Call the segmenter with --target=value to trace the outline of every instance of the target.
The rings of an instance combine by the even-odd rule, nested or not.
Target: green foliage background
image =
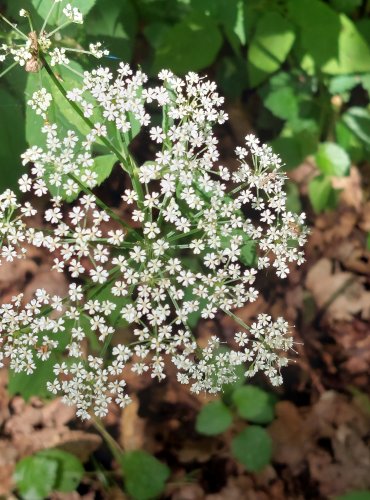
[[[86,16],[84,26],[70,27],[66,36],[85,46],[94,41],[102,41],[113,57],[102,62],[114,67],[119,59],[140,66],[153,77],[162,68],[169,68],[180,75],[190,71],[201,72],[216,80],[223,94],[231,101],[240,102],[258,135],[271,143],[277,152],[281,154],[288,168],[295,168],[307,155],[318,153],[317,164],[322,174],[310,188],[310,197],[314,209],[319,212],[335,204],[336,197],[331,188],[330,175],[348,175],[351,161],[359,164],[367,158],[370,146],[370,120],[369,103],[370,81],[370,3],[366,0],[74,0],[73,4],[79,7]],[[27,74],[18,69],[10,72],[0,81],[0,138],[1,188],[14,187],[21,172],[19,157],[26,145],[24,100],[28,98]],[[0,12],[21,25],[23,21],[18,14],[21,7],[31,11],[35,26],[41,25],[41,19],[48,11],[51,0],[0,0]],[[82,58],[77,62],[85,67],[97,62]],[[7,26],[1,23],[1,34],[6,41]],[[57,10],[49,21],[55,25],[59,15]]]

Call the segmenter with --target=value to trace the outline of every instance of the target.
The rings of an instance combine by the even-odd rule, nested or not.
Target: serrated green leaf
[[[59,449],[46,449],[48,450],[43,450],[37,453],[36,457],[42,457],[52,461],[56,461],[58,465],[56,478],[53,489],[59,492],[71,492],[75,490],[82,478],[84,473],[84,469],[79,459],[74,455]]]
[[[232,395],[232,400],[235,405],[240,416],[254,423],[266,424],[272,421],[274,417],[274,400],[271,394],[268,393],[257,387],[251,385],[248,385],[237,388]]]
[[[34,455],[23,459],[17,463],[14,476],[14,480],[18,490],[24,500],[43,500],[49,496],[55,485],[57,476],[58,462],[55,460],[51,460],[45,457]]]
[[[122,466],[126,491],[131,495],[134,500],[148,500],[156,497],[163,491],[165,484],[170,474],[169,468],[153,456],[142,450],[137,450],[124,453],[122,459]]]
[[[251,84],[255,86],[264,80],[270,74],[278,70],[281,65],[285,60],[291,49],[295,39],[295,34],[292,26],[289,21],[276,12],[271,11],[265,13],[257,22],[256,30],[250,44],[248,52],[248,68]]]
[[[348,175],[349,173],[351,161],[348,155],[342,147],[334,143],[326,142],[320,144],[317,152],[315,157],[316,163],[321,172],[326,175],[339,177]]]
[[[217,400],[209,403],[202,407],[196,418],[196,430],[201,434],[208,435],[210,436],[220,434],[227,430],[232,423],[232,414],[225,404],[221,401]]]
[[[44,19],[48,16],[51,6],[55,3],[52,13],[48,19],[48,24],[53,25],[57,25],[63,22],[67,21],[67,19],[63,13],[63,10],[69,2],[75,7],[76,7],[85,15],[89,12],[94,5],[96,0],[62,0],[56,4],[54,0],[31,0],[32,4],[40,16]]]
[[[252,425],[248,427],[232,440],[231,447],[234,457],[244,465],[248,471],[253,472],[261,471],[264,467],[268,465],[271,459],[272,451],[272,441],[266,430],[259,426]]]

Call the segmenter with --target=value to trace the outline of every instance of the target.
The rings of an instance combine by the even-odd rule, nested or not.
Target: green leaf
[[[229,247],[231,239],[236,236],[241,236],[243,242],[240,248],[240,253],[239,260],[247,266],[251,266],[255,265],[256,261],[256,243],[251,239],[248,236],[243,230],[239,229],[233,229],[229,235],[221,235],[221,247],[224,249]]]
[[[230,57],[223,57],[219,63],[217,70],[217,81],[222,90],[223,94],[232,99],[235,99],[239,97],[244,89],[248,87],[247,80],[247,74],[245,66],[242,66],[237,60]]]
[[[366,17],[367,18],[362,18],[357,21],[356,22],[356,27],[366,42],[370,45],[370,18]]]
[[[358,85],[362,84],[361,75],[340,75],[332,78],[329,83],[329,92],[334,95],[337,94],[342,94],[347,92],[351,90]]]
[[[50,397],[50,393],[46,387],[47,382],[54,378],[53,369],[56,362],[55,354],[54,356],[53,352],[48,360],[44,361],[35,358],[35,363],[36,367],[31,376],[24,372],[17,373],[12,370],[9,371],[8,391],[10,395],[14,395],[19,394],[27,401],[31,396]]]
[[[287,181],[285,185],[285,189],[287,194],[286,207],[287,211],[288,211],[299,214],[302,213],[302,206],[300,198],[299,190],[297,184],[291,181]]]
[[[370,112],[366,109],[358,107],[352,107],[342,116],[342,120],[353,133],[367,145],[370,146]]]
[[[271,394],[268,393],[257,387],[251,385],[248,385],[237,388],[232,395],[233,404],[234,403],[240,416],[254,423],[265,424],[271,422],[274,417],[274,400]]]
[[[303,50],[310,58],[316,70],[321,69],[324,73],[333,74],[343,74],[370,71],[370,49],[362,36],[352,21],[345,14],[340,15],[323,2],[319,0],[302,0],[298,2],[294,0],[290,0],[288,7],[292,21],[296,23],[300,30],[300,43]]]
[[[1,192],[8,188],[17,190],[18,180],[22,173],[23,168],[21,163],[20,156],[26,149],[26,144],[24,136],[24,119],[22,111],[22,105],[9,92],[0,87],[0,112],[1,116],[0,125],[0,157],[1,173],[0,188]]]
[[[209,435],[207,436],[216,435],[222,433],[228,429],[232,423],[232,414],[222,401],[216,400],[218,401],[213,401],[203,406],[196,419],[196,429],[200,434]]]
[[[116,155],[110,154],[108,155],[102,155],[94,158],[94,163],[92,169],[98,176],[97,181],[97,185],[100,185],[103,181],[107,179],[111,173],[114,165],[117,161]]]
[[[140,450],[135,451],[127,452],[123,454],[122,465],[125,483],[125,487],[128,493],[136,500],[148,500],[157,496],[163,491],[166,482],[170,474],[169,468],[147,452]]]
[[[288,11],[292,21],[296,24],[299,29],[299,41],[304,51],[311,56],[315,65],[319,68],[323,66],[329,61],[335,59],[338,53],[338,41],[341,27],[339,15],[328,6],[319,0],[301,0],[298,2],[295,0],[288,1]]]
[[[252,425],[248,427],[233,439],[231,445],[231,449],[234,457],[244,465],[248,471],[253,472],[261,471],[264,467],[268,465],[271,459],[272,451],[272,441],[266,430],[259,426]]]
[[[335,498],[335,500],[370,500],[370,490],[361,490],[357,491],[353,491]]]
[[[337,192],[333,188],[331,184],[331,178],[323,174],[313,178],[309,183],[308,188],[309,198],[315,212],[319,213],[327,209],[331,209],[336,207],[337,201]]]
[[[320,144],[315,158],[318,167],[323,174],[340,177],[345,176],[349,174],[350,166],[351,162],[349,157],[345,150],[340,146],[334,143],[326,142]]]
[[[256,30],[250,44],[248,54],[248,69],[251,83],[254,87],[261,82],[270,74],[276,71],[285,60],[293,45],[295,38],[295,34],[291,24],[277,12],[271,11],[265,13],[257,22]]]
[[[264,102],[265,107],[269,109],[275,116],[284,120],[289,120],[297,117],[298,113],[298,101],[293,89],[290,87],[281,87],[277,89],[270,92],[265,99]]]
[[[156,49],[152,70],[156,72],[163,68],[168,68],[179,74],[183,74],[189,71],[198,71],[212,64],[215,59],[222,44],[222,37],[216,22],[211,19],[204,16],[195,14],[176,24],[164,34],[160,44]]]
[[[121,0],[118,2],[115,0],[99,0],[96,4],[84,24],[84,28],[89,35],[116,37],[121,39],[125,39],[129,38],[128,29],[131,35],[135,32],[136,15],[130,0]]]
[[[73,7],[77,7],[84,15],[87,14],[94,5],[96,0],[61,0],[61,3],[56,3],[54,8],[48,20],[48,24],[52,25],[56,25],[61,24],[67,20],[63,13],[63,10],[68,3],[71,3]],[[45,19],[49,12],[52,5],[54,4],[54,0],[31,0],[32,5],[34,6],[40,16]]]
[[[335,9],[341,12],[343,12],[347,14],[349,14],[355,9],[362,5],[362,0],[330,0],[330,2]]]
[[[131,0],[120,0],[119,2],[115,0],[98,0],[96,4],[89,14],[84,25],[87,34],[91,36],[97,37],[97,41],[101,41],[102,36],[104,41],[104,46],[109,48],[110,52],[125,60],[131,59],[137,28],[137,14]]]
[[[351,159],[354,163],[358,163],[364,159],[365,155],[365,148],[363,143],[347,126],[347,125],[340,120],[335,125],[335,130],[336,140],[341,147],[346,150],[349,155]]]
[[[341,24],[338,42],[338,56],[330,61],[321,68],[325,73],[332,74],[341,74],[361,72],[366,72],[370,71],[370,49],[367,43],[358,30],[353,22],[346,16],[343,13],[340,17],[340,24]]]
[[[58,449],[49,449],[38,452],[37,457],[43,457],[51,461],[56,461],[58,466],[56,479],[53,488],[54,490],[62,492],[71,492],[75,490],[82,478],[84,473],[84,469],[79,459],[72,454]]]
[[[294,168],[300,164],[304,159],[301,149],[300,141],[297,137],[291,136],[281,136],[271,141],[271,146],[276,154],[277,154],[283,158],[285,165],[286,170],[290,170]]]
[[[26,101],[31,98],[33,93],[43,87],[52,95],[53,100],[47,113],[49,122],[58,124],[59,130],[64,131],[72,129],[85,135],[90,131],[90,128],[65,99],[47,74],[43,73],[41,82],[40,75],[29,73],[25,93],[26,97]],[[28,106],[26,106],[26,139],[29,145],[35,145],[43,147],[45,144],[45,136],[41,131],[44,121],[42,117],[38,115]],[[65,67],[59,67],[58,72],[63,80],[63,85],[66,90],[71,90],[79,81],[78,76],[73,73]],[[71,67],[78,72],[83,72],[82,66],[74,62],[71,62]]]
[[[14,476],[14,480],[18,490],[24,500],[42,500],[48,497],[52,490],[53,491],[57,476],[58,462],[55,460],[51,460],[45,457],[34,455],[23,459],[17,463]]]

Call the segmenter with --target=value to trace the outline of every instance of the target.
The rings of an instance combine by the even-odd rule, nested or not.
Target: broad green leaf
[[[216,22],[209,18],[199,15],[193,15],[176,24],[164,34],[160,44],[156,49],[152,70],[156,72],[163,68],[168,68],[179,74],[183,74],[189,71],[198,71],[212,64],[215,59],[222,44],[222,37]]]
[[[170,474],[169,468],[153,456],[142,450],[137,450],[124,453],[122,459],[122,466],[126,491],[135,500],[148,500],[156,497],[163,491],[165,484]]]
[[[51,492],[54,488],[57,478],[58,462],[55,460],[51,460],[45,457],[34,455],[23,459],[17,463],[14,478],[18,490],[24,500],[43,500],[48,497]]]
[[[63,10],[66,6],[69,3],[76,7],[81,11],[83,15],[87,14],[94,5],[96,0],[62,0],[56,4],[53,0],[31,0],[32,4],[37,11],[40,16],[44,19],[48,16],[51,7],[55,3],[52,13],[48,19],[48,24],[53,25],[63,24],[62,23],[68,20],[63,13]]]
[[[332,74],[341,74],[361,72],[366,72],[370,71],[370,49],[367,43],[358,30],[353,22],[346,16],[343,13],[340,17],[340,21],[341,27],[338,42],[338,56],[325,64],[322,69],[325,73]]]
[[[370,71],[370,50],[364,39],[352,21],[344,14],[340,15],[320,0],[303,0],[299,2],[291,0],[288,5],[291,20],[296,23],[300,30],[300,41],[303,51],[311,57],[316,69],[329,74],[343,74]]]
[[[94,163],[92,169],[98,176],[97,181],[97,185],[100,185],[103,181],[107,179],[111,173],[114,165],[117,161],[116,155],[110,154],[108,155],[104,155],[98,156],[94,158]]]
[[[234,229],[229,236],[221,235],[221,247],[224,249],[229,247],[230,245],[231,238],[237,236],[242,236],[242,244],[240,248],[240,253],[239,260],[247,266],[251,266],[255,265],[256,261],[256,243],[248,237],[248,236],[243,230],[239,229]]]
[[[357,163],[363,160],[365,156],[365,148],[363,142],[349,129],[347,125],[340,120],[335,125],[335,130],[336,140],[339,145],[347,152],[353,162]]]
[[[337,497],[335,497],[335,500],[370,500],[370,490],[359,490],[357,491],[353,491]]]
[[[362,0],[330,0],[330,2],[335,9],[341,12],[343,12],[347,14],[349,14],[355,9],[362,5]]]
[[[122,38],[124,39],[128,38],[127,30],[129,29],[132,34],[134,31],[136,20],[136,15],[130,0],[121,0],[118,2],[115,0],[98,0],[84,24],[87,33],[91,35],[97,35]],[[124,25],[126,21],[127,26]]]
[[[370,18],[366,17],[367,18],[362,18],[357,21],[356,23],[356,27],[369,46],[370,44]]]
[[[1,167],[0,190],[1,192],[8,188],[13,189],[17,189],[19,178],[23,172],[23,168],[21,163],[20,156],[26,149],[26,144],[24,136],[24,120],[21,103],[16,100],[9,92],[0,87],[0,163]]]
[[[297,117],[298,113],[298,101],[294,91],[291,87],[281,87],[277,89],[270,92],[265,99],[264,102],[265,107],[269,109],[275,116],[284,120],[289,120]]]
[[[241,262],[247,266],[251,266],[255,265],[256,261],[256,243],[252,240],[247,241],[247,238],[245,238],[245,241],[242,246],[240,250],[240,254],[239,259]]]
[[[61,131],[72,129],[83,134],[87,134],[90,130],[90,128],[65,99],[50,78],[47,73],[43,72],[40,80],[40,74],[35,74],[29,73],[25,92],[26,98],[26,102],[31,98],[33,93],[43,87],[52,95],[53,100],[47,112],[48,119],[50,123],[56,123]],[[45,146],[45,137],[41,130],[44,122],[43,118],[38,115],[28,106],[26,106],[26,139],[29,145]],[[78,81],[78,76],[66,68],[60,67],[58,72],[63,81],[63,86],[68,90],[73,89]],[[71,62],[71,67],[78,72],[83,72],[82,66],[74,62]]]
[[[171,28],[168,24],[159,22],[156,22],[146,25],[143,31],[144,31],[145,36],[153,47],[156,49],[160,47],[165,43],[165,37],[168,31],[169,32]]]
[[[8,391],[10,395],[14,395],[19,394],[27,401],[31,396],[50,397],[51,393],[47,390],[46,386],[47,382],[55,378],[53,373],[53,369],[56,362],[55,355],[52,353],[49,359],[45,361],[40,360],[35,358],[35,363],[36,367],[34,372],[30,375],[26,374],[25,372],[17,373],[12,370],[9,371]]]
[[[289,21],[276,12],[271,11],[265,13],[258,21],[255,32],[250,44],[248,54],[248,68],[251,84],[255,86],[265,79],[268,75],[278,70],[281,65],[285,60],[293,45],[295,38],[295,34],[292,26]]]
[[[351,162],[349,156],[343,148],[337,144],[328,142],[320,144],[317,152],[315,157],[316,163],[318,167],[322,173],[331,176],[345,176],[349,174],[350,166]]]
[[[370,146],[370,113],[367,109],[358,107],[352,107],[342,116],[342,120],[353,133],[367,145]]]
[[[103,41],[105,47],[107,47],[113,56],[118,56],[126,61],[131,59],[134,42],[137,29],[137,14],[131,0],[98,0],[96,4],[87,17],[84,27],[87,34],[97,38],[97,41]]]
[[[330,93],[334,95],[337,94],[342,94],[351,90],[358,85],[362,83],[361,75],[340,75],[334,77],[330,80],[328,89]]]
[[[71,492],[75,490],[82,478],[84,473],[84,469],[79,459],[74,455],[59,449],[49,449],[38,452],[37,457],[42,457],[54,462],[56,461],[58,466],[56,479],[54,484],[53,489],[59,492]]]
[[[216,435],[222,433],[228,429],[232,423],[232,414],[225,404],[221,401],[217,400],[209,403],[202,407],[196,418],[196,429],[200,434],[209,435]]]
[[[233,439],[231,445],[231,449],[234,457],[244,465],[248,471],[253,472],[261,471],[264,467],[268,465],[271,459],[272,451],[272,441],[266,430],[259,426],[252,425],[248,427]]]
[[[341,26],[339,15],[326,4],[319,0],[301,0],[298,2],[295,0],[288,1],[288,12],[291,19],[299,29],[299,42],[305,52],[311,56],[316,67],[320,68],[330,61],[335,60],[338,54],[338,42]]]
[[[257,387],[250,385],[246,385],[236,389],[232,396],[233,403],[234,403],[240,416],[254,423],[265,424],[271,422],[274,417],[274,400],[271,394],[268,393]]]
[[[287,193],[286,207],[287,211],[288,211],[299,214],[302,213],[302,206],[300,198],[299,190],[296,183],[295,183],[291,181],[287,181],[285,185],[286,195]]]
[[[336,207],[337,201],[337,192],[333,188],[331,184],[331,178],[323,174],[313,178],[309,183],[308,188],[309,198],[315,212],[319,213],[327,209],[331,209]]]
[[[61,114],[65,122],[67,122],[69,126],[78,133],[85,135],[90,132],[91,128],[79,114],[75,110],[69,102],[65,98],[51,79],[47,76],[49,80],[48,85],[53,98],[54,105],[57,109],[57,116]],[[66,67],[59,67],[58,70],[59,77],[62,78],[63,87],[67,91],[71,90],[80,84],[82,80],[78,75],[71,71]],[[70,67],[82,74],[84,69],[77,63],[73,62]],[[97,117],[96,112],[90,119],[90,121],[95,122]],[[56,124],[60,124],[57,120]]]
[[[296,137],[291,135],[289,136],[281,136],[275,139],[270,143],[275,153],[281,156],[283,159],[286,170],[290,170],[294,168],[300,164],[304,159],[301,149],[301,145],[299,139]]]
[[[247,74],[245,66],[240,65],[237,59],[234,59],[230,57],[223,57],[218,66],[217,77],[217,81],[222,90],[223,94],[232,99],[235,99],[239,97],[244,89],[247,88]]]

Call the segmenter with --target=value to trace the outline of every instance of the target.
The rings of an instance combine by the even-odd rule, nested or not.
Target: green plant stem
[[[101,421],[94,417],[92,417],[92,422],[94,426],[102,436],[103,438],[106,442],[115,459],[120,463],[121,463],[123,452],[122,448],[119,445],[109,433],[105,428]]]

